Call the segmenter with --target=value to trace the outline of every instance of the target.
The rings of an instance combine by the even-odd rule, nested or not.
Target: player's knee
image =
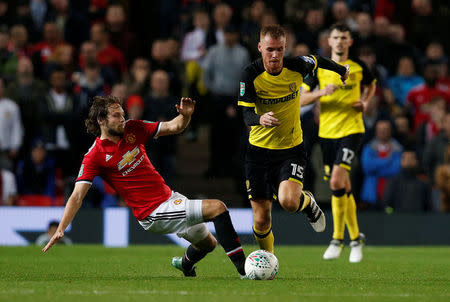
[[[331,190],[338,190],[344,188],[345,188],[345,183],[340,179],[336,177],[331,177],[330,182],[330,186]]]
[[[265,216],[255,216],[254,219],[254,225],[255,229],[260,231],[265,230],[267,230],[271,225],[271,221],[270,216]]]
[[[212,206],[215,214],[215,216],[217,216],[227,211],[227,207],[226,206],[222,201],[218,200],[213,200]]]
[[[279,196],[279,200],[280,204],[283,208],[284,209],[289,212],[294,212],[298,210],[300,199],[296,194],[291,194],[287,195],[281,195]]]

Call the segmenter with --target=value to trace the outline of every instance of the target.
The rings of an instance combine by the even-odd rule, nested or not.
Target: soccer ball
[[[257,250],[248,255],[245,262],[245,269],[246,275],[249,279],[256,280],[270,280],[274,279],[278,272],[278,266],[279,268],[278,259],[273,254],[265,250]]]

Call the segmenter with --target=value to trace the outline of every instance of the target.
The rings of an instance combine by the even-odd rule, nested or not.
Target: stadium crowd
[[[377,77],[377,91],[364,115],[366,131],[364,142],[353,178],[355,195],[361,208],[401,212],[450,211],[450,82],[448,55],[450,44],[447,36],[450,25],[450,5],[448,1],[428,0],[395,1],[391,0],[297,0],[275,1],[166,0],[162,1],[64,0],[0,0],[0,205],[63,205],[77,175],[82,157],[95,140],[84,131],[84,124],[93,96],[111,94],[123,99],[128,118],[167,121],[177,115],[175,105],[181,96],[190,96],[197,101],[196,113],[184,139],[196,141],[200,123],[209,125],[210,160],[205,177],[234,177],[242,184],[242,152],[248,133],[237,105],[238,79],[244,67],[259,56],[257,45],[261,26],[279,23],[288,31],[286,56],[317,54],[330,57],[327,28],[335,22],[345,22],[353,31],[352,55],[364,61]],[[152,162],[169,185],[174,181],[178,137],[165,137],[155,140],[148,148]],[[121,205],[113,189],[98,178],[85,202],[85,206],[100,207]],[[302,109],[301,117],[305,143],[309,151],[317,141],[319,105],[309,105]],[[305,186],[314,192],[313,167],[306,172]]]

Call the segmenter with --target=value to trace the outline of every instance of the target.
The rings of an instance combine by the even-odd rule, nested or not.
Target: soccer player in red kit
[[[216,247],[217,241],[207,228],[204,222],[210,221],[214,223],[218,240],[241,276],[245,276],[244,264],[245,256],[238,237],[232,224],[229,213],[224,203],[217,199],[191,200],[169,188],[149,160],[144,145],[149,138],[177,134],[183,131],[188,125],[196,103],[189,98],[181,98],[180,104],[175,106],[180,114],[168,122],[152,122],[136,120],[125,121],[121,100],[112,96],[102,97],[96,96],[85,123],[89,133],[99,136],[84,157],[74,189],[66,205],[63,216],[56,232],[42,251],[45,252],[64,236],[64,232],[78,211],[94,177],[99,175],[122,196],[134,215],[145,230],[163,234],[174,233],[191,243],[183,257],[173,257],[172,265],[183,272],[185,276],[196,276],[194,264],[199,261]]]

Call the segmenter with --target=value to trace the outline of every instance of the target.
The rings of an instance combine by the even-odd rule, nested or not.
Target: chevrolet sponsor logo
[[[125,167],[125,166],[130,165],[135,161],[136,157],[140,152],[139,148],[137,146],[132,150],[127,152],[122,156],[122,160],[118,163],[118,169],[119,171]]]

